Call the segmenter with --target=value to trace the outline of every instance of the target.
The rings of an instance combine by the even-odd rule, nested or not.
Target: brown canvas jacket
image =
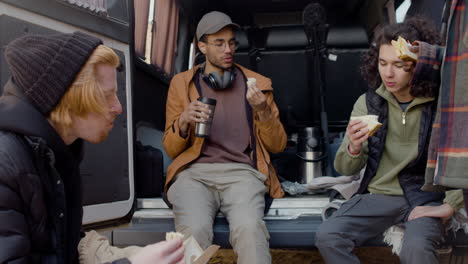
[[[204,138],[195,137],[194,132],[194,127],[191,126],[187,138],[182,138],[179,133],[178,119],[188,105],[199,97],[193,78],[199,67],[199,65],[187,71],[178,74],[173,77],[169,89],[166,107],[166,121],[165,132],[163,138],[163,145],[167,153],[174,161],[168,167],[165,186],[165,191],[167,191],[175,176],[199,157],[204,143]],[[261,123],[253,111],[253,128],[256,145],[257,169],[267,176],[265,184],[270,195],[274,198],[278,198],[283,197],[284,193],[271,163],[269,153],[277,153],[283,151],[286,145],[287,137],[284,129],[279,119],[279,110],[274,102],[272,92],[266,93],[268,107],[270,107],[272,112],[272,118]],[[272,91],[271,80],[261,75],[236,64],[236,65],[244,74],[248,78],[256,78],[259,89],[263,91]]]

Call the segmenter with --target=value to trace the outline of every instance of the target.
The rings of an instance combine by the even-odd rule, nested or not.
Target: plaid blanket
[[[446,47],[432,46],[421,42],[420,49],[420,56],[415,69],[414,82],[437,81],[440,76],[440,87],[436,117],[433,127],[429,149],[426,173],[426,183],[422,189],[428,191],[440,191],[444,189],[440,186],[468,189],[468,41],[466,0],[453,0],[449,24]]]

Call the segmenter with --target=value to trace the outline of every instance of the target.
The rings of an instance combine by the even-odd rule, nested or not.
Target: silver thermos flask
[[[316,127],[304,127],[299,133],[298,138],[297,151],[297,155],[299,158],[299,172],[301,183],[306,184],[311,182],[314,178],[319,177],[323,175],[323,168],[322,163],[323,157],[322,146],[320,138],[320,129]]]
[[[203,137],[205,138],[209,136],[212,123],[216,104],[216,100],[211,98],[203,97],[201,97],[197,100],[203,103],[208,105],[208,106],[211,111],[211,113],[208,119],[204,122],[197,122],[195,128],[195,136],[199,137]]]

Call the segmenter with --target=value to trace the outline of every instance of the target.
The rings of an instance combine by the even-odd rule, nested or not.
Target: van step
[[[324,207],[329,203],[328,197],[323,195],[315,195],[313,196],[289,197],[278,199],[274,199],[272,204],[268,212],[265,217],[265,219],[286,220],[298,218],[299,216],[308,215],[320,216]],[[136,218],[173,218],[172,212],[165,203],[162,198],[153,198],[149,199],[145,198],[146,199],[138,199],[138,208],[133,217]],[[222,216],[220,212],[218,216]]]
[[[270,248],[313,248],[315,237],[315,233],[322,220],[320,216],[302,216],[295,219],[286,221],[282,220],[276,220],[266,219],[265,222],[270,234]],[[173,218],[134,218],[131,227],[123,229],[113,230],[113,244],[120,247],[121,246],[138,245],[142,246],[165,239],[165,232],[175,231]],[[214,238],[213,243],[219,245],[224,248],[230,248],[229,239],[229,229],[228,224],[225,218],[216,217],[213,229],[214,231]]]
[[[328,196],[324,195],[308,195],[306,196],[286,197],[278,199],[274,199],[272,203],[270,208],[274,209],[281,208],[302,208],[319,207],[323,207],[328,204],[329,200]],[[137,201],[137,205],[139,209],[167,209],[168,207],[162,198],[139,198]]]

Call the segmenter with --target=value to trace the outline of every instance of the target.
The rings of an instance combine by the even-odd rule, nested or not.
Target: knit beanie
[[[47,116],[58,103],[67,90],[71,85],[77,75],[96,47],[103,42],[99,39],[81,32],[67,33],[63,33],[51,35],[26,35],[15,40],[8,44],[5,51],[5,55],[11,74],[13,82],[23,90],[26,97],[41,113]]]

